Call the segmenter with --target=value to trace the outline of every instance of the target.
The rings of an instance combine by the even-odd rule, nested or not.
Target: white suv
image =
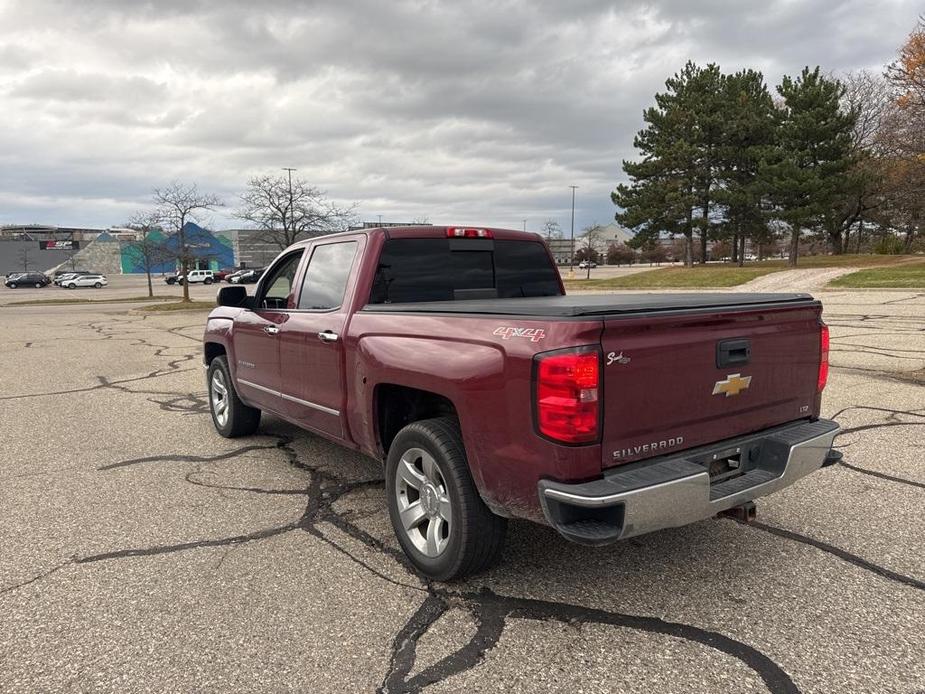
[[[180,283],[187,282],[191,284],[194,283],[213,284],[214,280],[213,270],[192,270],[184,277],[179,275],[178,280]]]
[[[74,289],[80,287],[89,287],[102,288],[108,284],[107,278],[99,274],[89,274],[85,275],[76,275],[62,281],[61,286],[70,289]]]

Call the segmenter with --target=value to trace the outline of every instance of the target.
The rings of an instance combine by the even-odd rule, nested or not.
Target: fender
[[[348,387],[353,395],[347,401],[356,404],[356,409],[349,412],[351,431],[355,432],[357,440],[367,452],[376,451],[378,436],[374,394],[376,386],[383,384],[404,386],[434,393],[452,402],[458,415],[472,475],[479,492],[485,496],[486,491],[482,472],[485,462],[481,442],[491,437],[491,418],[485,410],[486,403],[499,402],[505,391],[505,353],[499,345],[483,342],[469,342],[427,337],[384,335],[363,336],[356,342],[355,365],[347,369]]]
[[[219,344],[224,348],[227,358],[229,368],[233,380],[236,380],[236,361],[234,357],[233,322],[234,316],[241,310],[224,308],[216,309],[209,315],[203,337],[203,365],[208,367],[207,358],[207,344]]]

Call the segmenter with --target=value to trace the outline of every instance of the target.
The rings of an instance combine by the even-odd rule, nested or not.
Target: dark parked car
[[[257,268],[242,271],[231,276],[227,279],[230,283],[239,284],[249,284],[256,283],[264,273],[265,268]]]
[[[13,289],[20,287],[27,287],[31,286],[37,288],[44,287],[50,283],[49,279],[43,273],[35,272],[27,272],[10,275],[6,280],[5,285],[10,288]]]

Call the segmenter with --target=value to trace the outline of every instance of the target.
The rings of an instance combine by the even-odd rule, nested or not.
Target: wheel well
[[[227,354],[224,346],[218,343],[208,342],[204,344],[204,353],[206,366],[210,364],[212,360],[219,356]]]
[[[374,398],[378,430],[378,439],[383,452],[387,453],[394,438],[403,427],[412,422],[439,416],[458,416],[456,409],[452,402],[443,396],[431,392],[408,387],[389,384],[377,385]]]

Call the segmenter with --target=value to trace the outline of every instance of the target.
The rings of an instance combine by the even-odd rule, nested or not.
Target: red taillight
[[[493,233],[490,229],[472,228],[451,227],[446,230],[447,237],[452,238],[493,238]]]
[[[820,333],[820,362],[818,375],[817,388],[818,392],[822,392],[826,385],[827,381],[829,366],[829,346],[830,344],[829,329],[826,325],[822,325]]]
[[[599,385],[600,359],[597,351],[554,353],[537,356],[536,385],[536,406],[538,431],[543,435],[554,440],[572,444],[594,442],[598,437],[599,415]]]

